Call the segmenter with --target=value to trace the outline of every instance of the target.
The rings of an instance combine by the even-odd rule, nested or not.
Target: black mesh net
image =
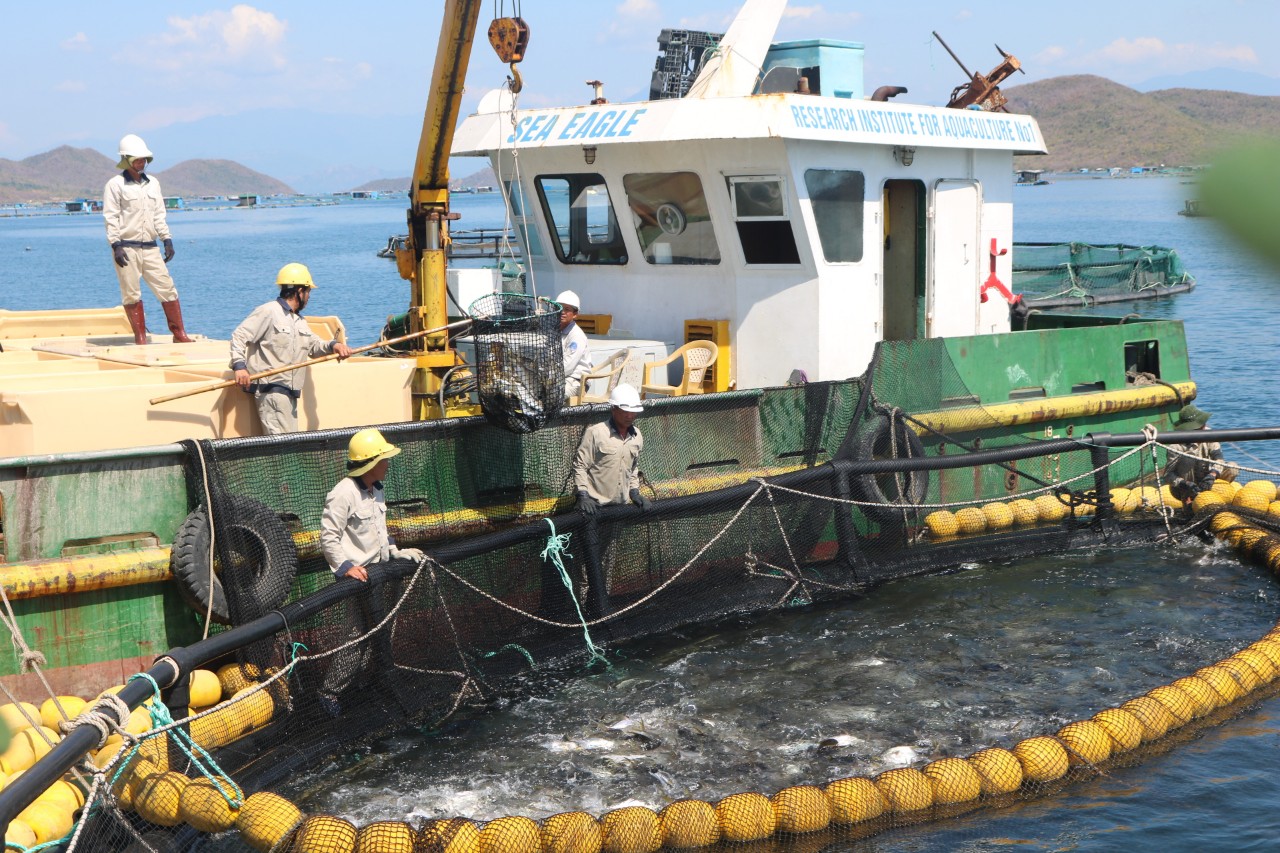
[[[277,791],[327,756],[410,725],[434,727],[539,689],[633,641],[694,624],[858,597],[879,583],[968,563],[1213,533],[1270,567],[1280,566],[1280,517],[1268,514],[1275,488],[1223,482],[1188,506],[1168,494],[1166,448],[1109,451],[1064,441],[1028,450],[1028,440],[977,441],[997,420],[960,381],[942,343],[882,346],[867,378],[646,402],[637,424],[644,437],[642,490],[653,506],[607,505],[593,518],[575,512],[572,460],[585,428],[610,416],[606,407],[567,408],[537,432],[515,432],[480,418],[387,425],[381,433],[399,448],[384,482],[388,529],[397,546],[426,552],[371,563],[367,582],[335,578],[321,551],[318,533],[327,493],[344,477],[349,430],[190,444],[191,495],[202,496],[176,558],[196,567],[179,575],[199,612],[209,605],[201,590],[213,587],[214,617],[244,632],[280,613],[265,633],[206,663],[218,706],[183,698],[197,716],[181,728],[217,759],[202,770],[168,740],[150,739],[108,781],[116,797],[90,816],[80,850],[126,849],[142,836],[173,849],[342,850],[391,850],[628,853],[778,837],[826,843],[1046,793],[1159,745],[1167,730],[1189,730],[1275,677],[1280,656],[1226,664],[1083,725],[867,778],[825,779],[771,793],[742,793],[711,802],[675,798],[660,810],[626,806],[603,815],[500,817],[481,824],[442,813],[416,822],[355,824],[332,814],[306,814]],[[946,468],[952,456],[1004,446],[1009,459]],[[99,752],[104,764],[120,746]]]
[[[515,433],[528,433],[539,429],[558,413],[565,400],[565,383],[559,325],[559,307],[554,303],[517,293],[496,293],[484,296],[472,303],[468,312],[473,319],[472,334],[475,350],[478,393],[484,414],[489,422]]]

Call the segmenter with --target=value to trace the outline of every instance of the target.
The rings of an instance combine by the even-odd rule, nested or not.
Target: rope
[[[204,621],[202,639],[207,639],[211,623],[212,611],[214,599],[214,584],[216,580],[214,569],[216,528],[214,520],[208,469],[204,456],[202,442],[196,440],[194,444],[200,460],[201,474],[201,483],[205,501],[206,515],[209,528],[209,550],[208,557],[209,575],[207,581],[207,588],[209,592]]]
[[[702,546],[694,556],[662,583],[645,596],[629,605],[600,618],[586,622],[588,626],[603,624],[617,619],[646,604],[683,576],[709,548],[713,546],[736,522],[741,515],[768,485],[758,478],[753,478],[750,482],[756,482],[759,486],[718,533]],[[461,585],[497,606],[541,624],[561,628],[577,628],[578,624],[557,622],[523,610],[500,599],[453,572],[445,566],[441,566],[442,570]]]
[[[34,672],[44,688],[45,694],[51,700],[64,722],[68,720],[66,712],[57,698],[56,693],[43,672],[43,668],[47,665],[47,659],[43,653],[30,647],[27,643],[7,594],[7,590],[4,584],[0,582],[0,600],[3,604],[3,613],[0,613],[0,619],[9,632],[12,645],[19,655],[19,673]],[[51,749],[55,744],[45,732],[40,719],[34,719],[7,684],[0,682],[0,689],[33,729]],[[81,783],[87,782],[78,771],[72,770],[74,777]]]
[[[586,617],[583,613],[578,598],[574,593],[573,583],[563,563],[563,555],[567,553],[567,545],[572,533],[557,535],[554,523],[550,517],[544,519],[551,530],[545,549],[541,553],[541,558],[545,562],[549,559],[556,568],[577,612],[583,632],[585,646],[589,654],[587,666],[597,661],[602,663],[611,670],[612,665],[592,639]],[[570,553],[568,558],[573,559]]]
[[[1148,423],[1143,426],[1142,432],[1151,450],[1151,459],[1153,467],[1159,506],[1159,513],[1164,523],[1166,530],[1166,542],[1171,542],[1174,536],[1170,521],[1175,509],[1165,504],[1163,491],[1162,470],[1158,457],[1158,429],[1152,424]]]
[[[232,810],[240,809],[244,802],[243,792],[223,771],[209,753],[196,743],[189,733],[178,727],[181,723],[175,723],[162,700],[160,687],[148,673],[138,673],[129,677],[129,681],[143,679],[151,684],[153,691],[153,701],[147,707],[153,723],[153,730],[145,735],[142,740],[158,737],[162,733],[173,731],[174,741],[197,771],[212,781]],[[233,790],[229,793],[222,783],[224,779]],[[199,758],[188,748],[188,744],[198,753]]]

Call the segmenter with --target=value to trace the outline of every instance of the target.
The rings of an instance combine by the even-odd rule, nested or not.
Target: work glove
[[[1202,491],[1208,491],[1212,489],[1217,479],[1217,474],[1210,473],[1199,482],[1199,489]]]
[[[165,238],[163,242],[164,251],[163,260],[167,263],[172,260],[175,254],[172,239]]]
[[[1185,503],[1194,499],[1199,490],[1196,485],[1180,477],[1175,477],[1170,485],[1170,491],[1175,499],[1181,502]]]
[[[630,500],[640,508],[642,512],[647,512],[652,505],[652,501],[647,497],[637,488],[630,490],[629,495]]]
[[[119,267],[124,267],[128,265],[128,258],[123,245],[118,243],[112,245],[112,249],[115,262]]]
[[[585,491],[579,491],[577,499],[577,509],[584,517],[593,518],[596,514],[599,508],[599,503]]]
[[[421,549],[415,548],[391,548],[390,553],[391,557],[395,559],[403,559],[410,560],[416,563],[422,561],[426,555]]]

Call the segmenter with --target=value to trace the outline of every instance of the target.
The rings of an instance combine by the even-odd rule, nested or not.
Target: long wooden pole
[[[349,355],[356,355],[374,349],[402,343],[417,338],[471,324],[472,319],[464,319],[442,326],[411,333],[391,339],[384,340],[352,349]],[[153,405],[238,385],[237,380],[231,379],[201,387],[151,399],[149,404]],[[294,364],[276,368],[251,375],[249,380],[254,381],[262,378],[332,360],[338,358],[337,352]]]

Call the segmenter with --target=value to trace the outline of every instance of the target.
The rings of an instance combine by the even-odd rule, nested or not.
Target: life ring
[[[866,503],[858,508],[870,518],[881,522],[901,521],[903,509],[909,509],[924,502],[928,489],[930,472],[925,470],[856,475],[851,485],[857,498]],[[915,458],[925,456],[922,440],[904,419],[881,416],[876,419],[873,426],[864,429],[857,439],[856,458],[860,460]]]
[[[229,547],[236,566],[236,598],[239,610],[238,621],[241,625],[269,612],[285,602],[297,572],[298,558],[292,538],[278,516],[266,506],[250,498],[232,495],[227,498],[221,511],[226,515],[219,523],[219,537],[229,537],[230,544],[222,542],[219,551]],[[224,568],[217,564],[212,574],[209,569],[209,527],[207,511],[202,504],[189,514],[177,532],[171,552],[171,567],[183,600],[201,615],[209,610],[210,590],[212,585],[212,621],[226,625],[234,624],[221,578]]]

